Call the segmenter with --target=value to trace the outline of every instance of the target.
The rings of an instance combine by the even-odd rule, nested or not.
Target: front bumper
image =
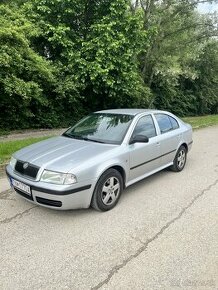
[[[87,208],[90,206],[92,195],[96,180],[90,180],[80,184],[70,185],[72,186],[60,185],[48,184],[31,180],[17,174],[12,169],[9,164],[6,168],[6,172],[10,183],[12,187],[19,195],[33,203],[46,207],[56,209],[63,210],[72,209]],[[26,185],[30,186],[31,191],[31,195],[26,194],[25,192],[17,188],[13,187],[11,182],[11,178],[23,183]]]

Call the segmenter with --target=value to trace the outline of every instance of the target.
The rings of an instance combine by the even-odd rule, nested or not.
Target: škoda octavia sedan
[[[87,208],[91,206],[97,210],[106,211],[112,209],[118,202],[122,192],[125,188],[138,181],[167,167],[177,172],[182,171],[186,163],[187,154],[192,145],[192,128],[174,115],[165,111],[138,109],[116,109],[95,112],[89,115],[68,130],[61,136],[51,138],[29,146],[20,150],[13,155],[6,171],[11,185],[18,194],[32,202],[47,207],[65,210],[66,209]]]

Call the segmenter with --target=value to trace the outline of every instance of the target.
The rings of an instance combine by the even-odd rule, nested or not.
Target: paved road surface
[[[218,289],[218,136],[218,126],[202,129],[194,132],[194,143],[185,170],[180,173],[175,173],[165,170],[132,186],[125,191],[117,207],[108,213],[100,213],[91,209],[65,212],[59,212],[32,205],[9,190],[0,194],[0,289],[126,289],[193,289],[197,290]]]

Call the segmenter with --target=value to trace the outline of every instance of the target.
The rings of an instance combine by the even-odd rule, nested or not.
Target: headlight
[[[44,170],[41,177],[41,181],[54,184],[67,184],[65,185],[73,184],[77,182],[76,176],[70,173],[62,173],[46,170]]]
[[[14,170],[17,160],[17,159],[12,156],[10,160],[10,163],[9,163],[13,170]]]

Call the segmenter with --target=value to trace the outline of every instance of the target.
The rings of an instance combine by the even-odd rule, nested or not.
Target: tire
[[[187,158],[187,151],[186,147],[182,145],[178,150],[174,159],[173,164],[170,168],[171,170],[175,172],[179,172],[183,170],[185,166]]]
[[[118,202],[120,197],[123,190],[123,179],[121,175],[117,170],[113,169],[109,169],[103,173],[99,179],[96,185],[93,195],[91,205],[93,208],[99,211],[106,211],[110,210],[115,207],[115,206]]]

